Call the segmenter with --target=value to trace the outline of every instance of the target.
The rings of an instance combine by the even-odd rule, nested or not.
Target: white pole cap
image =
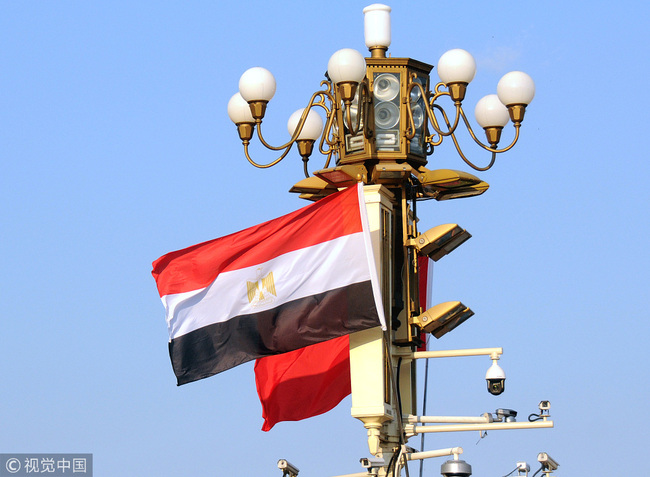
[[[364,8],[364,27],[365,43],[368,48],[381,47],[388,48],[391,43],[391,34],[390,15],[391,7],[381,4],[373,4]]]

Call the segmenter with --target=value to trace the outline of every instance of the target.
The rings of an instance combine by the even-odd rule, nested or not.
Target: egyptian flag
[[[254,359],[287,352],[372,327],[385,325],[362,188],[359,184],[284,216],[233,234],[164,255],[153,263],[153,274],[165,309],[170,339],[169,350],[173,368],[179,385],[205,378]]]
[[[349,335],[338,338],[304,348],[288,353],[257,359],[255,365],[255,377],[258,394],[262,407],[263,431],[268,431],[277,423],[287,421],[297,421],[322,414],[334,408],[347,396],[351,393],[349,345]],[[418,260],[419,302],[424,309],[430,308],[433,261],[427,256],[419,256]],[[427,333],[421,333],[423,344],[418,350],[426,351]]]

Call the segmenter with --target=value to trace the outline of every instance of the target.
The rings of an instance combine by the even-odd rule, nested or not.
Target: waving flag
[[[327,197],[287,215],[233,234],[164,255],[153,263],[153,274],[165,309],[170,339],[169,350],[173,368],[179,385],[207,377],[256,358],[288,352],[364,329],[385,324],[367,222],[362,186],[358,185]]]
[[[257,359],[255,366],[255,375],[258,394],[262,407],[263,431],[269,431],[277,422],[296,421],[322,414],[332,409],[351,393],[349,350],[349,336],[338,338],[314,345],[309,346],[293,352]],[[419,273],[418,277],[420,306],[426,309],[430,307],[433,260],[425,256],[418,258]],[[422,333],[423,345],[417,350],[426,351],[426,334]]]
[[[255,365],[256,386],[262,407],[263,424],[262,431],[268,431],[277,423],[283,421],[296,421],[322,414],[334,408],[340,401],[351,393],[349,350],[349,336],[345,335],[338,338],[308,346],[285,354],[266,357],[257,359]]]

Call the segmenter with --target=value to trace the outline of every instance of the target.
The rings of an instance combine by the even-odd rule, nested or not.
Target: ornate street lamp
[[[274,147],[263,138],[262,125],[268,103],[276,91],[275,79],[267,69],[257,67],[246,70],[239,82],[239,91],[229,101],[228,112],[238,131],[247,161],[259,168],[271,167],[285,158],[295,143],[303,161],[305,177],[289,190],[304,199],[318,200],[345,187],[363,182],[367,213],[386,316],[390,317],[390,328],[383,332],[379,327],[350,335],[350,367],[352,390],[352,415],[362,421],[368,432],[368,444],[371,454],[404,463],[408,458],[402,416],[416,413],[414,350],[423,344],[423,334],[430,333],[438,339],[474,315],[461,301],[449,301],[425,310],[419,298],[418,259],[427,256],[437,261],[471,236],[455,223],[435,227],[419,235],[417,229],[416,201],[428,199],[444,200],[481,195],[490,186],[472,173],[447,169],[427,169],[428,158],[446,138],[450,138],[463,161],[477,172],[493,167],[497,155],[511,149],[517,141],[526,108],[533,98],[535,89],[532,79],[523,72],[509,72],[497,84],[497,93],[483,97],[475,107],[476,120],[485,131],[486,142],[480,141],[472,128],[463,107],[466,90],[476,71],[475,60],[466,50],[454,49],[442,55],[436,67],[440,81],[432,86],[430,75],[433,66],[413,59],[386,57],[391,41],[389,6],[374,3],[364,9],[365,41],[370,53],[368,59],[353,49],[342,49],[333,54],[328,63],[326,78],[304,108],[292,114],[287,124],[290,140]],[[478,146],[488,152],[490,159],[483,168],[466,158],[456,136],[461,123]],[[266,148],[278,152],[279,156],[269,162],[259,164],[250,156],[249,145],[255,134]],[[443,464],[442,475],[470,475],[471,467],[458,459]],[[315,147],[325,157],[323,167],[310,175],[308,164]],[[500,148],[501,131],[510,120],[516,132],[510,145]],[[440,105],[445,100],[454,104],[448,112]],[[316,108],[324,111],[324,122]]]
[[[488,95],[479,100],[474,111],[477,122],[485,130],[486,142],[480,141],[472,128],[463,107],[466,90],[476,71],[475,59],[465,50],[455,48],[443,54],[437,64],[437,71],[440,81],[431,88],[431,65],[413,59],[387,57],[386,52],[391,42],[390,7],[378,3],[364,8],[365,41],[370,53],[369,59],[352,49],[340,49],[329,59],[326,79],[321,82],[322,89],[314,93],[305,108],[294,113],[287,124],[291,138],[284,144],[272,147],[262,135],[262,124],[267,105],[275,93],[276,86],[274,77],[267,69],[257,67],[246,70],[239,82],[239,92],[232,97],[228,105],[229,116],[236,125],[248,160],[256,167],[271,167],[283,159],[295,143],[304,163],[306,182],[296,184],[291,190],[302,194],[305,199],[316,200],[352,183],[385,184],[389,187],[400,187],[405,180],[415,185],[417,198],[435,198],[439,200],[481,194],[489,186],[470,174],[460,173],[466,179],[452,187],[436,187],[426,183],[428,158],[446,137],[450,137],[460,157],[474,170],[485,171],[493,166],[497,155],[511,149],[517,142],[526,107],[534,97],[535,87],[532,78],[519,70],[506,74],[497,84],[497,94]],[[478,146],[491,155],[488,165],[481,167],[470,161],[461,149],[456,136],[461,123]],[[250,156],[249,145],[256,132],[261,143],[268,149],[281,152],[278,158],[264,164],[258,163]],[[322,180],[317,182],[310,176],[307,165],[317,140],[319,150],[325,157],[324,167],[313,174]],[[502,129],[510,120],[516,133],[510,145],[499,148]],[[447,96],[453,103],[453,110],[447,111],[439,104]],[[326,117],[324,124],[315,107],[321,107]],[[456,195],[449,191],[457,188]]]

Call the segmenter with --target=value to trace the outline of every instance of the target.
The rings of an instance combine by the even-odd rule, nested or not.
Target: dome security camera
[[[441,475],[445,477],[469,477],[472,473],[471,469],[471,465],[462,460],[449,460],[441,465]]]
[[[496,361],[493,361],[493,363],[488,370],[485,378],[487,382],[487,387],[490,394],[495,395],[499,395],[503,393],[505,389],[505,381],[506,377],[505,373],[501,367],[497,365]]]

